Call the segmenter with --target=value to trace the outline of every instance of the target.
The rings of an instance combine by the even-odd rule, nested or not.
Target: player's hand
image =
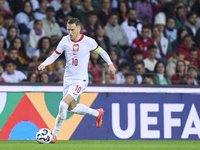
[[[44,71],[45,70],[45,66],[42,64],[41,63],[38,67],[39,72],[40,71]]]
[[[111,75],[114,75],[116,71],[115,66],[114,68],[113,64],[110,64],[109,67],[109,71]]]

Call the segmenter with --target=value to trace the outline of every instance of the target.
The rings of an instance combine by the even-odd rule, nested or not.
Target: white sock
[[[85,115],[86,114],[96,117],[100,114],[99,113],[97,110],[90,108],[85,105],[81,104],[77,104],[77,106],[72,110],[68,112],[71,113],[75,113]]]
[[[66,119],[67,115],[67,110],[69,106],[65,102],[61,101],[59,107],[59,112],[56,118],[55,125],[53,132],[52,132],[54,136],[58,136],[57,135],[60,129],[64,123]]]

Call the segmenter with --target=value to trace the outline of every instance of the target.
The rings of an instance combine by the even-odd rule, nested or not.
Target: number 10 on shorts
[[[81,86],[77,85],[76,86],[75,92],[79,93],[81,90]]]

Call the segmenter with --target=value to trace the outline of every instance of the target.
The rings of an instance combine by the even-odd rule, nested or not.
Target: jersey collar
[[[72,42],[75,42],[76,43],[80,41],[84,38],[84,36],[81,32],[81,36],[79,40],[77,41],[75,41],[70,38]]]

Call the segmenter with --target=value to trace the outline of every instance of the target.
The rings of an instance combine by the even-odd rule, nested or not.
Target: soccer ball
[[[43,128],[39,130],[36,134],[36,139],[39,143],[46,144],[50,143],[52,141],[53,137],[52,133],[49,129],[45,128]]]

